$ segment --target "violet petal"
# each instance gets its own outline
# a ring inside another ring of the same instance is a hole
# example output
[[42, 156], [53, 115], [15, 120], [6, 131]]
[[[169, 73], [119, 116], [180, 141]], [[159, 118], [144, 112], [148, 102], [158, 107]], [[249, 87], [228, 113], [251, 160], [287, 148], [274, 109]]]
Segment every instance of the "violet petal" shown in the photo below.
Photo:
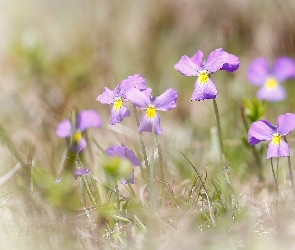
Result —
[[272, 134], [277, 132], [276, 129], [277, 128], [268, 122], [269, 121], [263, 120], [259, 120], [259, 121], [252, 123], [248, 132], [248, 139], [253, 137], [257, 139], [257, 140], [264, 141], [271, 140], [272, 138]]
[[71, 130], [71, 124], [69, 120], [63, 120], [63, 121], [59, 123], [56, 130], [56, 134], [57, 136], [62, 138], [69, 137], [70, 137], [72, 132], [71, 133], [72, 128]]
[[194, 63], [188, 56], [185, 55], [180, 58], [179, 62], [174, 65], [174, 68], [182, 74], [186, 76], [196, 76], [198, 71], [203, 69], [202, 67]]
[[277, 121], [278, 131], [282, 136], [284, 136], [290, 133], [291, 133], [291, 131], [295, 129], [295, 114], [290, 113], [286, 113], [286, 114], [279, 116]]
[[76, 129], [82, 132], [83, 131], [88, 128], [93, 127], [97, 127], [101, 126], [101, 121], [99, 115], [93, 110], [83, 110], [78, 113], [76, 124], [77, 122]]
[[255, 58], [249, 65], [247, 71], [247, 77], [250, 82], [254, 85], [258, 86], [263, 85], [264, 81], [265, 81], [269, 74], [269, 69], [267, 61], [263, 58], [262, 57], [260, 58]]
[[177, 91], [176, 91], [171, 88], [169, 89], [167, 89], [164, 93], [157, 97], [155, 99], [153, 103], [156, 107], [156, 110], [167, 111], [171, 109], [176, 107], [177, 93]]
[[193, 92], [191, 100], [198, 101], [204, 100], [207, 99], [215, 99], [218, 93], [216, 87], [211, 78], [208, 78], [208, 81], [205, 83], [199, 83], [198, 80], [198, 78], [194, 85], [194, 92]]
[[295, 61], [292, 59], [291, 58], [282, 56], [283, 57], [278, 57], [275, 61], [273, 67], [273, 74], [276, 79], [281, 83], [287, 80], [287, 79], [295, 77]]

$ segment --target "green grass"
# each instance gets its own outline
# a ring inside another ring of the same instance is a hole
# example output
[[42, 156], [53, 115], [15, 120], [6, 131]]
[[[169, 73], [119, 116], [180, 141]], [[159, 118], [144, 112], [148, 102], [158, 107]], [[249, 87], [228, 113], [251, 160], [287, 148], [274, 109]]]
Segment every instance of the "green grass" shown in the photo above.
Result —
[[[0, 249], [275, 249], [294, 248], [295, 212], [287, 158], [280, 158], [278, 170], [274, 159], [274, 168], [279, 190], [277, 195], [270, 161], [265, 160], [266, 144], [261, 143], [254, 148], [247, 144], [247, 126], [262, 112], [264, 118], [274, 124], [279, 115], [294, 111], [294, 78], [283, 84], [287, 91], [287, 99], [279, 103], [266, 103], [263, 111], [254, 105], [252, 117], [243, 116], [244, 98], [252, 99], [257, 89], [246, 80], [247, 65], [255, 56], [264, 56], [270, 61], [283, 54], [295, 58], [293, 16], [295, 5], [292, 0], [284, 1], [284, 5], [274, 1], [266, 2], [253, 0], [241, 1], [167, 1], [87, 1], [51, 1], [47, 3], [34, 0], [29, 0], [17, 5], [7, 0], [0, 3], [0, 30], [3, 35], [0, 44], [0, 102]], [[171, 111], [160, 113], [163, 135], [152, 138], [150, 133], [143, 133], [142, 139], [137, 132], [136, 118], [130, 105], [131, 116], [118, 125], [108, 126], [110, 107], [101, 104], [95, 100], [105, 86], [112, 89], [127, 76], [140, 73], [155, 93], [161, 93], [171, 87], [178, 91], [177, 107]], [[182, 55], [192, 55], [199, 49], [206, 54], [218, 47], [238, 56], [241, 62], [240, 68], [234, 73], [219, 72], [212, 77], [219, 92], [217, 99], [226, 158], [229, 171], [225, 181], [221, 160], [216, 121], [211, 101], [190, 102], [195, 77], [183, 77], [173, 67]], [[100, 114], [103, 124], [101, 128], [87, 130], [87, 147], [81, 156], [68, 154], [68, 143], [54, 134], [59, 121], [70, 118], [72, 110], [94, 109]], [[105, 166], [111, 164], [104, 154], [105, 148], [122, 144], [133, 151], [141, 162], [140, 167], [135, 167], [135, 184], [123, 185], [105, 172]], [[75, 166], [90, 168], [92, 173], [82, 178], [74, 179], [71, 170]], [[294, 134], [289, 134], [288, 139], [291, 155], [291, 163], [295, 163], [294, 152]], [[150, 162], [153, 155], [154, 180], [150, 180], [146, 160]], [[146, 156], [143, 151], [141, 141], [145, 144]]]

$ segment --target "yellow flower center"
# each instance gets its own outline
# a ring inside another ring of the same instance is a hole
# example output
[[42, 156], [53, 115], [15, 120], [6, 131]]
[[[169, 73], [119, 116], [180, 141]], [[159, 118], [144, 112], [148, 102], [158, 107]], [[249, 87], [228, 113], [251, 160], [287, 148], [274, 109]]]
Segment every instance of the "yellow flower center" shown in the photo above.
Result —
[[115, 100], [114, 105], [114, 110], [116, 111], [122, 108], [123, 104], [123, 101], [121, 97], [117, 97]]
[[155, 108], [154, 106], [148, 106], [146, 113], [147, 118], [154, 118], [156, 113]]
[[72, 134], [71, 140], [75, 143], [79, 143], [82, 137], [81, 133], [82, 132], [78, 131], [73, 135]]
[[129, 166], [128, 171], [130, 172], [134, 171], [133, 170], [132, 166]]
[[278, 85], [278, 84], [277, 80], [273, 77], [270, 77], [266, 79], [265, 83], [265, 87], [268, 89], [273, 89], [277, 87]]
[[280, 144], [281, 140], [281, 135], [278, 133], [274, 133], [276, 134], [272, 134], [272, 144], [276, 145], [279, 144]]
[[208, 82], [209, 76], [207, 75], [209, 75], [207, 70], [203, 70], [199, 72], [198, 73], [198, 83], [203, 84]]

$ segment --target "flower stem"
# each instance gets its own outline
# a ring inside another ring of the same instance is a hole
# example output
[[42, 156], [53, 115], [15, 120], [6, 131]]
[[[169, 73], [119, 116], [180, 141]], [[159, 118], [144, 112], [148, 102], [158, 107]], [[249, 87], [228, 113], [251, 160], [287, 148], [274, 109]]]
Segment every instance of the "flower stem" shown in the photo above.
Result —
[[165, 181], [164, 174], [163, 159], [162, 154], [161, 147], [160, 143], [158, 139], [158, 136], [156, 136], [156, 140], [158, 151], [159, 157], [160, 173], [160, 179], [162, 183], [161, 182], [162, 192], [162, 204], [165, 204], [166, 203], [166, 199], [165, 184], [164, 186]]
[[93, 196], [87, 181], [85, 176], [80, 177], [82, 178], [82, 183], [83, 181], [84, 186], [89, 197], [94, 206], [97, 207], [97, 204], [94, 198], [94, 196]]
[[277, 196], [277, 202], [278, 200], [278, 191], [279, 193], [278, 186], [277, 179], [276, 179], [273, 165], [273, 160], [272, 159], [274, 158], [271, 158], [271, 162], [272, 172], [275, 183]]
[[[288, 162], [289, 176], [291, 183], [292, 188], [294, 196], [294, 202], [295, 200], [295, 188], [293, 176], [291, 164], [290, 154], [288, 157]], [[287, 143], [286, 135], [285, 137], [284, 135], [284, 139], [286, 142]]]
[[[139, 133], [140, 140], [143, 153], [145, 165], [147, 173], [147, 175], [149, 175], [149, 171], [150, 169], [148, 161], [147, 156], [145, 145], [143, 140], [143, 136], [142, 133]], [[136, 120], [137, 126], [138, 128], [139, 126], [139, 119], [136, 107], [137, 106], [133, 105], [134, 112]]]
[[115, 188], [117, 200], [117, 208], [120, 213], [120, 206], [119, 191], [117, 181], [116, 179], [115, 181]]
[[[263, 171], [262, 162], [261, 164], [261, 159], [258, 154], [257, 149], [254, 145], [251, 149], [252, 151], [257, 165], [258, 177], [260, 181], [264, 181]], [[244, 127], [246, 131], [247, 134], [249, 130], [249, 128], [246, 117], [245, 116], [244, 109], [242, 106], [241, 111], [241, 115]]]
[[229, 177], [230, 169], [229, 163], [226, 162], [224, 148], [223, 139], [221, 129], [219, 113], [217, 104], [216, 99], [213, 99], [213, 103], [216, 120], [217, 125], [218, 137], [220, 146], [221, 156], [221, 163], [222, 171], [223, 173], [226, 186], [223, 191], [225, 199], [225, 209], [229, 216], [232, 212], [232, 207], [231, 198], [229, 190], [232, 190]]
[[151, 146], [150, 167], [149, 171], [150, 175], [150, 199], [152, 211], [154, 211], [156, 210], [155, 203], [155, 193], [153, 181], [154, 181], [154, 124], [153, 122], [152, 131]]
[[218, 135], [220, 147], [221, 153], [221, 158], [222, 162], [225, 162], [225, 158], [224, 147], [222, 135], [220, 121], [218, 108], [217, 104], [216, 99], [213, 99], [213, 103], [214, 109], [217, 125]]

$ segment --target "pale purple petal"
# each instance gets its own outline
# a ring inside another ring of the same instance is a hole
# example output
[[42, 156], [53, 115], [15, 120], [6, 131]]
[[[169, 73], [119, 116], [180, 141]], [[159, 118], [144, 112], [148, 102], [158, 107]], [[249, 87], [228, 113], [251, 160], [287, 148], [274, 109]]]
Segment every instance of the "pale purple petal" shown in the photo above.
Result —
[[[259, 120], [259, 121], [252, 123], [248, 132], [248, 140], [252, 138], [253, 137], [257, 139], [257, 140], [264, 141], [271, 140], [272, 138], [272, 134], [275, 133], [276, 133], [276, 127], [269, 123], [268, 121], [264, 120]], [[250, 141], [249, 142], [250, 144]]]
[[76, 152], [80, 152], [84, 150], [86, 148], [87, 144], [86, 140], [82, 137], [79, 141], [77, 145]]
[[272, 158], [275, 157], [284, 157], [289, 156], [289, 149], [288, 145], [285, 141], [281, 140], [282, 141], [278, 144], [273, 144], [271, 141], [268, 146], [266, 159]]
[[96, 98], [96, 100], [102, 103], [103, 104], [109, 104], [113, 103], [113, 99], [115, 96], [115, 92], [111, 90], [106, 87], [105, 86], [103, 93]]
[[144, 93], [137, 89], [133, 88], [126, 92], [126, 96], [129, 101], [134, 105], [142, 109], [148, 108], [147, 107], [148, 105], [152, 103], [151, 102], [149, 98]]
[[136, 88], [140, 90], [145, 90], [146, 88], [146, 80], [139, 74], [134, 74], [136, 75], [129, 76], [120, 83], [118, 87], [119, 89], [120, 95], [124, 98], [126, 98], [125, 95], [128, 90], [132, 88]]
[[71, 133], [72, 128], [71, 130], [71, 124], [69, 120], [63, 120], [62, 122], [58, 124], [56, 131], [56, 135], [59, 137], [63, 138], [68, 137], [70, 137], [72, 132]]
[[90, 172], [90, 169], [82, 168], [77, 168], [76, 170], [75, 168], [74, 174], [76, 178], [87, 174]]
[[286, 95], [284, 88], [280, 85], [279, 84], [275, 87], [269, 88], [265, 86], [263, 86], [257, 91], [256, 95], [259, 100], [265, 100], [274, 102], [279, 101], [281, 101], [285, 99]]
[[120, 109], [116, 110], [112, 107], [110, 115], [110, 120], [109, 124], [111, 125], [115, 125], [115, 124], [120, 122], [122, 121], [124, 117], [129, 117], [130, 115], [130, 111], [124, 106], [123, 105]]
[[130, 175], [128, 179], [127, 180], [124, 178], [122, 178], [121, 183], [124, 184], [128, 184], [129, 183], [134, 184], [134, 170], [133, 168], [131, 173], [130, 171]]
[[140, 165], [140, 161], [138, 159], [135, 155], [133, 151], [131, 150], [129, 150], [126, 148], [127, 149], [126, 154], [126, 156], [130, 161], [133, 167], [134, 166], [138, 166]]
[[155, 116], [152, 120], [152, 118], [147, 118], [146, 113], [145, 113], [141, 116], [140, 123], [138, 130], [139, 133], [144, 132], [152, 132], [153, 125], [154, 123], [154, 133], [158, 135], [163, 133], [162, 132], [160, 126], [160, 118], [156, 113]]
[[287, 135], [287, 134], [291, 133], [291, 131], [295, 129], [295, 114], [290, 113], [286, 113], [286, 114], [279, 116], [277, 122], [278, 132], [283, 136]]
[[167, 90], [164, 93], [154, 99], [153, 105], [155, 105], [156, 109], [156, 110], [167, 111], [171, 109], [176, 107], [177, 93], [177, 91], [176, 91], [171, 88]]
[[138, 159], [135, 155], [133, 151], [132, 150], [128, 150], [122, 143], [122, 146], [115, 146], [109, 147], [109, 148], [105, 150], [106, 154], [113, 157], [116, 156], [122, 157], [128, 159], [132, 165], [133, 166], [139, 166], [140, 164], [139, 160]]
[[211, 79], [209, 77], [207, 83], [199, 83], [198, 80], [195, 82], [194, 87], [194, 92], [193, 92], [191, 100], [198, 101], [204, 100], [207, 99], [215, 99], [218, 93], [215, 85]]
[[148, 88], [142, 91], [142, 93], [143, 93], [149, 98], [147, 99], [151, 99], [151, 97], [152, 89], [150, 88]]
[[238, 69], [240, 64], [238, 57], [232, 54], [228, 54], [228, 58], [227, 61], [220, 70], [226, 70], [228, 72], [232, 72]]
[[174, 68], [182, 74], [186, 76], [196, 76], [198, 71], [204, 69], [199, 65], [195, 64], [188, 56], [185, 55], [180, 58], [179, 62], [174, 65]]
[[194, 56], [190, 58], [192, 62], [199, 66], [201, 69], [202, 67], [203, 52], [199, 50], [198, 50]]
[[229, 63], [229, 54], [222, 49], [220, 48], [218, 49], [216, 49], [210, 53], [206, 60], [204, 64], [204, 68], [210, 73], [214, 73], [222, 68], [225, 63]]
[[126, 151], [126, 147], [118, 146], [112, 146], [105, 150], [105, 153], [110, 156], [115, 157], [113, 156], [125, 157]]
[[257, 58], [253, 60], [252, 61], [249, 65], [247, 71], [247, 77], [250, 82], [254, 85], [258, 86], [263, 85], [263, 84], [268, 76], [269, 76], [269, 69], [267, 61], [263, 58]]
[[281, 83], [287, 80], [287, 79], [295, 77], [295, 61], [292, 59], [288, 57], [278, 57], [275, 61], [274, 63], [272, 72], [274, 77]]
[[84, 131], [87, 128], [93, 127], [97, 127], [101, 126], [101, 121], [99, 116], [98, 113], [93, 110], [83, 110], [79, 112], [77, 117], [76, 126], [77, 130], [82, 131], [80, 132]]
[[261, 141], [257, 139], [249, 134], [248, 135], [248, 140], [249, 144], [253, 146], [259, 143]]

